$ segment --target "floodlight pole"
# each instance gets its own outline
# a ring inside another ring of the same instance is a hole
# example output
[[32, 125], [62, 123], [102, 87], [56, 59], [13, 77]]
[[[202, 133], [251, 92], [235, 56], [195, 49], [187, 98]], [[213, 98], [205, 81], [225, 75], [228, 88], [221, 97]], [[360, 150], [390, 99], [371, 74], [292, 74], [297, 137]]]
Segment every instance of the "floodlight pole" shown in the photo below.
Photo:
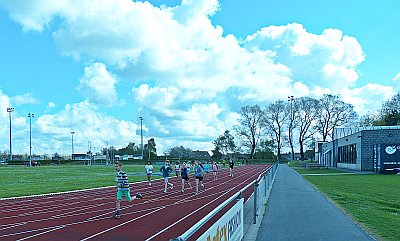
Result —
[[75, 133], [74, 131], [71, 131], [71, 139], [72, 143], [71, 141], [72, 145], [71, 160], [73, 160], [74, 149], [73, 136]]
[[12, 108], [7, 108], [7, 112], [9, 113], [9, 117], [10, 133], [10, 156], [9, 161], [12, 161], [12, 129], [11, 116], [11, 112], [15, 111], [14, 110], [14, 108], [10, 107]]
[[32, 151], [31, 153], [32, 149], [32, 134], [31, 136], [32, 130], [31, 123], [31, 119], [34, 118], [34, 114], [32, 113], [28, 113], [28, 116], [30, 120], [30, 166], [32, 166]]
[[141, 126], [141, 154], [142, 160], [144, 159], [143, 156], [144, 156], [143, 141], [143, 131], [142, 126], [143, 118], [142, 116], [138, 117], [140, 118]]
[[292, 141], [292, 127], [294, 119], [293, 112], [293, 103], [295, 99], [293, 95], [292, 96], [288, 96], [288, 100], [290, 103], [290, 119], [289, 134], [289, 138], [291, 149], [291, 159], [293, 162], [294, 158], [294, 151]]

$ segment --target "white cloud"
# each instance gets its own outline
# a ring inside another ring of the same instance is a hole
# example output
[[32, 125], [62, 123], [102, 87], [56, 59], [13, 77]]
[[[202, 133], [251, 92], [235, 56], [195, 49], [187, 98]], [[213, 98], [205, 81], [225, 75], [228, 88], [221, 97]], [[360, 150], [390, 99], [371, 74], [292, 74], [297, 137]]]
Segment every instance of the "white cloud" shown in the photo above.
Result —
[[53, 102], [48, 102], [47, 108], [50, 109], [56, 107], [56, 104]]
[[393, 79], [393, 81], [399, 81], [400, 79], [400, 73], [398, 73]]
[[[57, 152], [62, 153], [70, 153], [67, 147], [71, 145], [71, 131], [75, 132], [74, 137], [74, 147], [77, 152], [82, 153], [87, 151], [88, 141], [91, 141], [93, 147], [102, 148], [106, 147], [106, 141], [110, 145], [120, 148], [125, 147], [128, 143], [137, 138], [135, 131], [139, 127], [134, 123], [116, 119], [99, 111], [96, 106], [87, 101], [79, 103], [66, 105], [64, 109], [55, 114], [49, 114], [38, 117], [35, 123], [35, 128], [40, 136], [36, 138], [44, 140], [40, 147], [36, 147], [44, 152], [51, 153]], [[51, 139], [54, 146], [45, 144], [47, 139]]]
[[369, 112], [377, 110], [381, 108], [384, 101], [389, 99], [396, 94], [394, 88], [390, 86], [385, 86], [377, 84], [372, 84], [370, 83], [360, 88], [348, 89], [343, 90], [341, 94], [344, 101], [353, 104], [355, 111], [360, 115], [364, 115]]
[[33, 93], [26, 93], [26, 94], [15, 96], [11, 98], [12, 102], [17, 106], [27, 104], [39, 104], [40, 102], [39, 100], [33, 97]]
[[113, 106], [116, 104], [118, 97], [115, 87], [117, 81], [107, 70], [105, 65], [101, 63], [95, 63], [85, 68], [85, 72], [84, 77], [80, 79], [80, 83], [77, 88], [79, 92], [91, 102], [109, 107]]
[[[92, 1], [62, 0], [52, 3], [44, 0], [22, 1], [3, 1], [2, 7], [7, 9], [14, 20], [23, 26], [24, 30], [41, 31], [47, 27], [52, 31], [55, 43], [62, 54], [90, 64], [86, 68], [77, 88], [87, 101], [68, 105], [57, 114], [41, 116], [37, 121], [39, 130], [45, 136], [58, 136], [55, 142], [61, 147], [69, 141], [70, 129], [75, 128], [77, 145], [84, 149], [88, 139], [100, 141], [96, 145], [103, 145], [108, 138], [110, 144], [133, 141], [137, 125], [131, 122], [119, 120], [99, 112], [98, 106], [114, 106], [119, 103], [116, 86], [119, 81], [130, 82], [134, 112], [142, 114], [146, 120], [145, 124], [149, 137], [155, 137], [161, 148], [167, 148], [174, 144], [187, 143], [195, 149], [210, 145], [210, 141], [234, 125], [238, 117], [237, 113], [242, 106], [257, 104], [263, 105], [270, 101], [286, 99], [288, 95], [319, 97], [326, 93], [340, 94], [362, 114], [382, 104], [376, 99], [383, 100], [394, 94], [393, 87], [374, 84], [353, 88], [359, 77], [357, 66], [364, 61], [365, 55], [356, 38], [346, 35], [339, 29], [325, 29], [321, 34], [309, 33], [302, 24], [293, 23], [282, 26], [268, 26], [249, 36], [242, 42], [232, 35], [224, 35], [222, 27], [212, 25], [210, 19], [220, 8], [218, 0], [184, 0], [176, 7], [155, 7], [147, 2], [124, 0], [104, 0]], [[394, 80], [400, 79], [398, 74]]]
[[358, 80], [357, 65], [364, 61], [365, 56], [359, 43], [355, 38], [345, 35], [340, 30], [334, 29], [325, 29], [321, 35], [309, 33], [306, 30], [301, 24], [294, 23], [283, 26], [271, 26], [263, 28], [254, 34], [247, 37], [245, 43], [246, 49], [258, 49], [264, 51], [272, 50], [276, 52], [276, 56], [275, 60], [287, 66], [292, 72], [292, 79], [296, 81], [301, 81], [311, 88], [318, 87], [329, 87], [333, 92], [337, 92], [345, 88], [349, 88]]

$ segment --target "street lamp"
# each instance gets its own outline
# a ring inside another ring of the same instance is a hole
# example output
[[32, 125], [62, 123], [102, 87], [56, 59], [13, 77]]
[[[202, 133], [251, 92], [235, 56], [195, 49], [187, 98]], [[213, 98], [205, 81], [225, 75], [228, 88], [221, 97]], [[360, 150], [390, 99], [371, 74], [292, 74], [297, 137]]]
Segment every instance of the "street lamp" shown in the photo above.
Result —
[[32, 131], [31, 124], [31, 119], [34, 118], [34, 114], [32, 113], [28, 113], [28, 116], [30, 120], [30, 166], [32, 166], [32, 152], [31, 154], [32, 148], [32, 136], [31, 138], [32, 134], [31, 136]]
[[72, 146], [72, 151], [71, 160], [73, 160], [74, 148], [73, 139], [73, 135], [76, 133], [73, 131], [71, 132]]
[[10, 159], [8, 160], [12, 161], [12, 131], [11, 116], [11, 112], [15, 111], [14, 110], [14, 108], [10, 107], [12, 108], [7, 108], [7, 112], [9, 113], [9, 117], [10, 129]]
[[288, 100], [290, 103], [290, 115], [289, 132], [289, 141], [291, 148], [291, 159], [293, 162], [294, 158], [294, 151], [292, 139], [292, 133], [294, 117], [293, 114], [293, 103], [295, 100], [294, 96], [292, 95], [290, 96], [288, 96]]
[[138, 117], [140, 118], [141, 126], [141, 152], [142, 150], [141, 156], [143, 160], [143, 154], [144, 156], [143, 150], [144, 152], [143, 147], [143, 134], [142, 127], [143, 117], [142, 116]]
[[88, 148], [89, 158], [88, 165], [91, 165], [92, 154], [91, 149], [92, 148], [91, 145], [91, 141], [88, 141]]

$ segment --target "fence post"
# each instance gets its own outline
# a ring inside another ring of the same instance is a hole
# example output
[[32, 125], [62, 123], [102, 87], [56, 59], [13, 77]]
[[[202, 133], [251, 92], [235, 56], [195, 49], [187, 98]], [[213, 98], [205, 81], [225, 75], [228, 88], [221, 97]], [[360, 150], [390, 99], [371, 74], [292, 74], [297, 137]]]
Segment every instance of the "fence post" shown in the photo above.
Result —
[[254, 217], [253, 224], [256, 224], [256, 220], [258, 215], [257, 214], [257, 210], [258, 194], [258, 187], [259, 185], [257, 181], [254, 184]]

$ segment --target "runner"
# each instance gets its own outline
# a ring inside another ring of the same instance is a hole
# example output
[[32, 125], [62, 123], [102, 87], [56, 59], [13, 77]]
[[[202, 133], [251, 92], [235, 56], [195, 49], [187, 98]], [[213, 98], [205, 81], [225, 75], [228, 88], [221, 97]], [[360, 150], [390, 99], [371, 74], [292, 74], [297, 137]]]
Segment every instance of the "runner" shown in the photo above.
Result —
[[204, 178], [208, 180], [208, 176], [210, 168], [210, 166], [208, 162], [207, 160], [203, 166], [204, 168]]
[[171, 169], [169, 161], [166, 161], [164, 167], [163, 165], [160, 169], [160, 171], [163, 175], [164, 180], [165, 184], [164, 189], [164, 193], [167, 193], [167, 188], [169, 184], [170, 186], [170, 188], [173, 189], [173, 184], [171, 183], [169, 183], [169, 175], [172, 171], [172, 169]]
[[203, 170], [201, 166], [199, 164], [197, 160], [195, 163], [194, 172], [195, 172], [194, 176], [195, 174], [196, 186], [196, 194], [200, 193], [199, 192], [199, 185], [200, 183], [201, 187], [203, 187], [204, 190], [205, 188], [205, 187], [203, 183]]
[[230, 159], [229, 163], [230, 175], [232, 177], [233, 177], [233, 173], [234, 163], [233, 159]]
[[[132, 198], [130, 194], [130, 187], [127, 174], [122, 169], [122, 163], [118, 161], [116, 161], [114, 167], [117, 172], [116, 176], [117, 188], [116, 208], [116, 212], [114, 216], [116, 218], [120, 218], [120, 211], [122, 196], [125, 196], [126, 201], [131, 202]], [[133, 196], [133, 199], [142, 198], [142, 195], [138, 192], [134, 198]]]
[[151, 179], [153, 168], [153, 166], [152, 166], [150, 161], [148, 161], [146, 166], [145, 167], [147, 178], [149, 187], [150, 185], [151, 187]]
[[180, 168], [180, 163], [178, 162], [176, 162], [174, 166], [174, 170], [177, 177], [181, 176], [180, 175], [181, 167]]
[[217, 180], [218, 165], [217, 164], [215, 160], [212, 166], [213, 171], [214, 175], [214, 181]]
[[190, 189], [192, 187], [190, 183], [189, 182], [189, 176], [187, 170], [186, 164], [185, 161], [182, 165], [181, 173], [182, 181], [182, 187], [181, 191], [183, 194], [184, 190], [184, 187], [185, 181], [188, 185]]

